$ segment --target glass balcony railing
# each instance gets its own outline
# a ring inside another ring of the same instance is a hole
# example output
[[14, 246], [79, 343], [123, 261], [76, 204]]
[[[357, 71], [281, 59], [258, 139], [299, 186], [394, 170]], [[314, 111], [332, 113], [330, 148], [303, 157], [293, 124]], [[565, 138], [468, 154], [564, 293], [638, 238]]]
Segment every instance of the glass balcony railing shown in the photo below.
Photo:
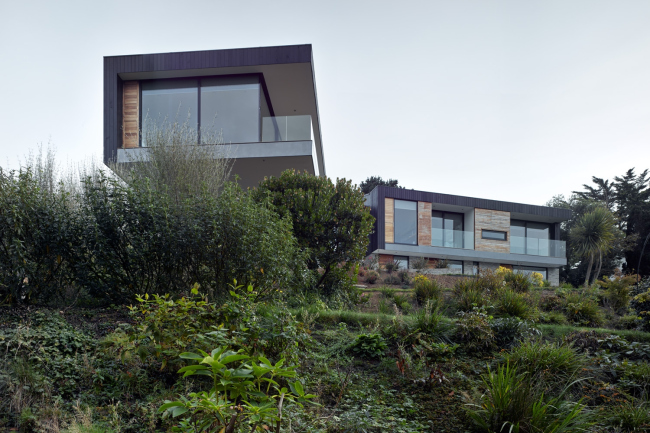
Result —
[[566, 258], [566, 241], [543, 239], [515, 236], [510, 236], [510, 252], [514, 254], [523, 254], [541, 256]]
[[262, 142], [297, 141], [312, 141], [312, 128], [310, 115], [298, 115], [296, 116], [288, 116], [266, 117], [262, 117]]
[[432, 240], [432, 246], [443, 247], [466, 249], [474, 250], [474, 233], [470, 231], [453, 230], [449, 230], [436, 228], [432, 228], [431, 232]]

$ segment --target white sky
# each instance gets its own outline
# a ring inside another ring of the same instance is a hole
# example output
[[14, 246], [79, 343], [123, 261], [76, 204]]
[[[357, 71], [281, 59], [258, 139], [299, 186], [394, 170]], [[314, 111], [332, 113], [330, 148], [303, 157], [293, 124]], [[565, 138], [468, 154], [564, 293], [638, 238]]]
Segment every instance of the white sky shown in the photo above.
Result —
[[102, 153], [102, 56], [311, 43], [313, 47], [327, 175], [350, 178], [357, 183], [372, 175], [398, 179], [407, 188], [543, 205], [553, 195], [579, 189], [595, 175], [609, 179], [633, 167], [650, 168], [650, 0], [428, 1], [142, 1], [0, 1], [0, 166], [12, 166], [39, 143], [53, 142], [61, 162], [82, 160]]

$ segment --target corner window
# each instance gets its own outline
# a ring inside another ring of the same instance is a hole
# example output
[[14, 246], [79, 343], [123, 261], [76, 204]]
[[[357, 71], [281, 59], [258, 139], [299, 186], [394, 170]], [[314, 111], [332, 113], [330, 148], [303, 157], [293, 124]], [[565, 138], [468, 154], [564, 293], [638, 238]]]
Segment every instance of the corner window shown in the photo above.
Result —
[[482, 239], [505, 241], [507, 240], [507, 233], [502, 231], [498, 231], [488, 230], [483, 229], [482, 232]]
[[394, 220], [395, 243], [402, 244], [417, 245], [417, 202], [398, 200], [394, 200]]

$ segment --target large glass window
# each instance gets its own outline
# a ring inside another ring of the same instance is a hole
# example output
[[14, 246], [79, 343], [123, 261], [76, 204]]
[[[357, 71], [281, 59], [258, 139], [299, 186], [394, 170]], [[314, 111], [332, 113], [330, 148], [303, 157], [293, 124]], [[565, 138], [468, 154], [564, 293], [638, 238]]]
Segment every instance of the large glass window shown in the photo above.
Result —
[[201, 80], [201, 142], [205, 144], [214, 144], [216, 137], [222, 136], [224, 143], [237, 143], [260, 142], [260, 86], [257, 77], [215, 77]]
[[447, 212], [433, 211], [431, 220], [432, 228], [431, 232], [432, 242], [432, 246], [437, 246], [459, 248], [463, 248], [463, 214]]
[[399, 268], [397, 269], [402, 270], [408, 270], [409, 268], [409, 260], [408, 256], [394, 256], [394, 262], [398, 263]]
[[194, 79], [181, 79], [177, 80], [158, 80], [146, 81], [142, 83], [142, 109], [141, 113], [144, 132], [141, 145], [146, 146], [147, 135], [161, 131], [174, 123], [185, 124], [189, 128], [197, 131], [198, 123], [198, 81]]
[[540, 273], [543, 277], [545, 281], [547, 278], [547, 268], [530, 267], [522, 266], [513, 266], [513, 272], [516, 273], [521, 273], [529, 275], [535, 272]]
[[394, 225], [395, 237], [395, 243], [417, 245], [417, 202], [398, 200], [394, 200], [394, 217], [395, 221]]
[[447, 263], [448, 263], [447, 268], [449, 269], [450, 273], [458, 273], [462, 274], [463, 272], [463, 262], [458, 260], [448, 260]]
[[550, 224], [536, 222], [511, 220], [511, 253], [536, 255], [543, 256], [548, 256], [550, 253], [550, 232], [551, 234]]

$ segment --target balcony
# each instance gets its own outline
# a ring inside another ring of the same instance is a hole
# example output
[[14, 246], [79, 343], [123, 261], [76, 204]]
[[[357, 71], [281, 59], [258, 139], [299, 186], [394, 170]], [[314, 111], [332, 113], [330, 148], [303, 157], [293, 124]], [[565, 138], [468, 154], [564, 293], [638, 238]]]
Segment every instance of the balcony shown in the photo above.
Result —
[[312, 141], [312, 127], [310, 115], [297, 115], [295, 116], [286, 116], [266, 117], [262, 118], [262, 142], [306, 141]]
[[566, 258], [566, 242], [557, 240], [543, 239], [515, 236], [510, 236], [510, 253], [515, 254], [522, 254], [538, 256], [551, 257]]
[[452, 230], [436, 228], [432, 228], [431, 232], [432, 246], [441, 247], [474, 250], [474, 233], [470, 231]]

